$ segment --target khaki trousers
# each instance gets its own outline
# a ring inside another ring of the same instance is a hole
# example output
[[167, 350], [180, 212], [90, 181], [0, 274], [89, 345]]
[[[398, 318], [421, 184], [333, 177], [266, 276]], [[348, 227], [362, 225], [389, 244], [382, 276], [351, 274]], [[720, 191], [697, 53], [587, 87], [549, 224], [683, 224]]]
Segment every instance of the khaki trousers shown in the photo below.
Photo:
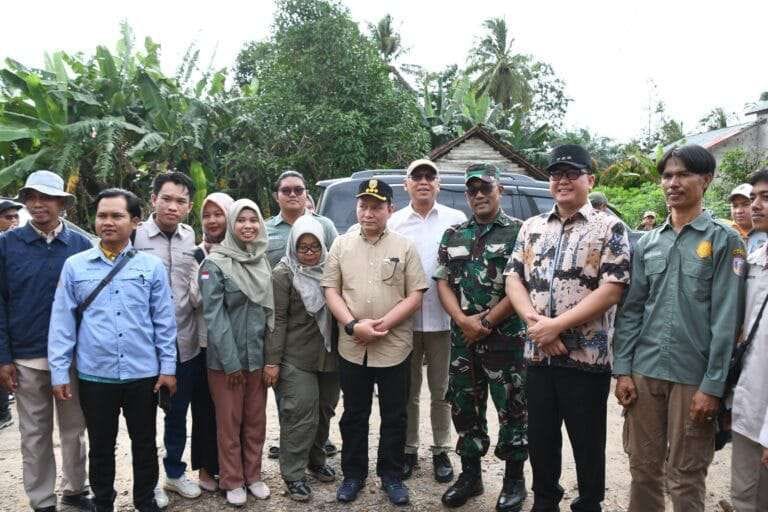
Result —
[[738, 512], [759, 512], [768, 511], [768, 469], [761, 462], [763, 447], [750, 439], [733, 431], [732, 438], [732, 471], [731, 486], [732, 504]]
[[419, 444], [419, 402], [422, 384], [423, 363], [426, 358], [427, 365], [427, 380], [431, 396], [430, 415], [433, 439], [432, 452], [436, 454], [449, 451], [451, 444], [451, 405], [445, 399], [449, 380], [448, 371], [450, 360], [450, 338], [449, 331], [431, 332], [413, 331], [413, 347], [410, 371], [411, 376], [407, 412], [408, 421], [406, 438], [405, 453], [417, 453]]
[[18, 386], [16, 392], [17, 406], [23, 465], [23, 481], [25, 490], [32, 508], [37, 509], [56, 505], [55, 487], [57, 471], [53, 447], [54, 413], [54, 402], [58, 422], [62, 461], [62, 472], [61, 489], [64, 495], [82, 493], [88, 491], [86, 479], [86, 461], [85, 420], [80, 406], [78, 388], [78, 380], [73, 370], [70, 380], [72, 399], [65, 401], [55, 400], [52, 394], [50, 371], [38, 370], [16, 364]]
[[623, 436], [625, 450], [629, 457], [631, 477], [629, 512], [661, 512], [665, 510], [664, 490], [665, 476], [670, 498], [675, 512], [703, 512], [705, 508], [705, 483], [708, 467], [714, 455], [715, 422], [711, 421], [703, 423], [695, 423], [689, 419], [689, 407], [698, 387], [650, 378], [635, 374], [633, 378], [637, 389], [638, 399], [626, 412]]

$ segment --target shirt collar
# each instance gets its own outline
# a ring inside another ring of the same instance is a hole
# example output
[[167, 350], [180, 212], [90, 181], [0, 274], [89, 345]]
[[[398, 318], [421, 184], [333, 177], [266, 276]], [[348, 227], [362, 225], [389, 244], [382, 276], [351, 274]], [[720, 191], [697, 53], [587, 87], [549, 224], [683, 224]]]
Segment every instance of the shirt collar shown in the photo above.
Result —
[[110, 259], [106, 252], [99, 241], [98, 247], [94, 247], [90, 249], [90, 253], [87, 259], [91, 261], [99, 260], [103, 260], [111, 264], [113, 264], [130, 250], [133, 249], [133, 246], [129, 239], [128, 244], [121, 250], [119, 254], [115, 255], [114, 259]]
[[[430, 210], [424, 218], [426, 218], [433, 214], [439, 215], [440, 210], [440, 206], [438, 202], [435, 202]], [[420, 214], [414, 209], [410, 201], [406, 207], [409, 216], [415, 215], [420, 218], [422, 218]]]
[[[703, 209], [697, 217], [686, 225], [692, 227], [692, 228], [702, 232], [706, 230], [712, 218], [711, 214], [707, 210]], [[671, 214], [667, 216], [667, 217], [662, 225], [660, 230], [663, 231], [668, 228], [673, 229], [671, 221]]]
[[360, 226], [358, 232], [359, 236], [364, 242], [372, 245], [376, 245], [389, 234], [390, 230], [386, 226], [384, 230], [374, 242], [370, 242], [365, 236], [362, 229], [362, 226]]
[[[590, 202], [588, 201], [567, 219], [563, 222], [568, 222], [574, 220], [577, 216], [581, 216], [583, 219], [587, 220], [595, 211]], [[554, 218], [560, 221], [560, 217], [558, 213], [557, 204], [555, 204], [550, 211], [547, 217], [548, 222]]]
[[35, 226], [31, 220], [28, 223], [28, 224], [37, 236], [44, 239], [47, 243], [51, 243], [55, 239], [61, 234], [64, 228], [64, 224], [61, 218], [59, 218], [59, 222], [55, 229], [51, 232], [47, 234], [40, 230]]
[[[147, 233], [148, 237], [152, 238], [162, 233], [164, 234], [155, 221], [155, 214], [153, 213], [143, 224]], [[180, 230], [181, 222], [177, 226], [173, 236], [176, 237], [181, 237]]]
[[[506, 226], [510, 225], [510, 218], [504, 212], [500, 207], [494, 219], [490, 224], [493, 224], [501, 226]], [[473, 214], [471, 218], [468, 221], [468, 225], [482, 225], [477, 222], [475, 215]]]
[[[283, 218], [281, 212], [279, 212], [272, 218], [276, 219], [274, 221], [275, 225], [278, 225], [282, 223], [288, 224]], [[301, 214], [304, 215], [309, 214], [316, 217], [317, 217], [321, 216], [315, 212], [309, 212], [305, 209], [303, 213]]]

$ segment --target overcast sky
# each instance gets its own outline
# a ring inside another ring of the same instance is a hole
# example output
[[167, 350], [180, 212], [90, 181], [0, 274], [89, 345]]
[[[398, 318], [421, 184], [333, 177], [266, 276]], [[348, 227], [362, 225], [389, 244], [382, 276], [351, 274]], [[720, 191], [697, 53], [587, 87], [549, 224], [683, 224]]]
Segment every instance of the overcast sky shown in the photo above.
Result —
[[[394, 17], [409, 53], [400, 60], [438, 70], [449, 64], [464, 65], [469, 48], [482, 33], [481, 22], [490, 17], [505, 16], [517, 49], [550, 63], [566, 84], [566, 94], [572, 98], [565, 123], [569, 127], [586, 127], [595, 132], [623, 141], [640, 134], [648, 122], [649, 80], [657, 85], [658, 98], [664, 101], [669, 115], [682, 121], [686, 132], [696, 131], [699, 118], [717, 105], [741, 115], [747, 102], [756, 100], [761, 91], [768, 90], [766, 26], [768, 2], [733, 0], [726, 2], [678, 0], [546, 1], [485, 1], [463, 2], [432, 0], [345, 0], [355, 21], [375, 21], [388, 13]], [[140, 43], [147, 34], [162, 45], [162, 63], [168, 71], [174, 70], [189, 43], [195, 39], [203, 50], [202, 62], [207, 63], [216, 48], [214, 62], [218, 67], [231, 66], [243, 42], [268, 36], [274, 5], [268, 0], [245, 2], [219, 1], [135, 0], [130, 2], [67, 0], [33, 2], [5, 2], [0, 37], [0, 58], [10, 57], [30, 65], [43, 65], [43, 52], [59, 50], [93, 52], [97, 43], [113, 47], [119, 35], [119, 20], [128, 19]]]

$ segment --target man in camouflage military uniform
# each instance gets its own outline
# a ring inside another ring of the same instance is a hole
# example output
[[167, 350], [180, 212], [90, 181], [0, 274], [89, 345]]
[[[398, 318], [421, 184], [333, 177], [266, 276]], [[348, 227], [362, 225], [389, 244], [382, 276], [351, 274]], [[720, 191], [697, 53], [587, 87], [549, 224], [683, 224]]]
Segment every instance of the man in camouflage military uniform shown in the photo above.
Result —
[[466, 169], [467, 200], [473, 211], [473, 218], [445, 231], [438, 252], [438, 265], [434, 277], [438, 282], [438, 292], [443, 306], [451, 318], [451, 359], [447, 400], [451, 403], [453, 422], [459, 436], [456, 451], [461, 457], [462, 471], [455, 484], [441, 497], [447, 507], [460, 507], [471, 497], [483, 493], [480, 465], [480, 458], [487, 452], [490, 443], [485, 414], [489, 391], [499, 415], [499, 435], [494, 455], [507, 462], [504, 483], [495, 509], [503, 512], [520, 510], [526, 497], [523, 467], [527, 454], [527, 413], [524, 393], [525, 371], [523, 360], [523, 324], [515, 314], [505, 293], [503, 272], [508, 258], [512, 253], [521, 222], [506, 215], [500, 207], [502, 189], [499, 170], [490, 165], [474, 164]]

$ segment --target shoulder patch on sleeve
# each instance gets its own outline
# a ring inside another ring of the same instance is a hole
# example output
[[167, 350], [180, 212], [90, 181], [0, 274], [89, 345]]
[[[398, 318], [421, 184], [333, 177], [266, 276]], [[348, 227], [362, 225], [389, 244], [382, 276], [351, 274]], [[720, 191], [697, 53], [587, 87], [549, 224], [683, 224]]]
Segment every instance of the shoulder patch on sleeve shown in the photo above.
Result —
[[746, 251], [741, 248], [737, 248], [732, 251], [732, 267], [735, 274], [740, 277], [744, 275], [745, 268], [746, 262]]

